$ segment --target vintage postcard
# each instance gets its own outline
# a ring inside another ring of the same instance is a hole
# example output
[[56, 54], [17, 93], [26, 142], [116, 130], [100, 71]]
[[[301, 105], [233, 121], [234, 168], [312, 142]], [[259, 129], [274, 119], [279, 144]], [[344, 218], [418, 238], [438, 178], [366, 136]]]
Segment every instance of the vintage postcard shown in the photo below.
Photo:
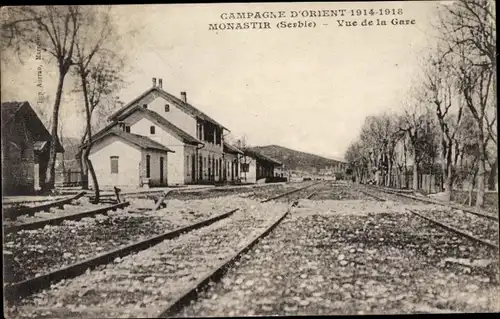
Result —
[[4, 315], [8, 318], [128, 318], [345, 315], [500, 312], [496, 30], [496, 0], [452, 0], [448, 1], [397, 1], [87, 5], [5, 6], [1, 8], [1, 113]]

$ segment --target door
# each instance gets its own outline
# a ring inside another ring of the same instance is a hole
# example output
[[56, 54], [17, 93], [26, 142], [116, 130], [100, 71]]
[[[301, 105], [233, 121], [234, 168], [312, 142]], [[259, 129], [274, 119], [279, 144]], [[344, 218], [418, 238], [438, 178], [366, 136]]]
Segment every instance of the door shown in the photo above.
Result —
[[231, 165], [231, 179], [233, 182], [235, 178], [234, 177], [235, 173], [234, 170], [234, 161], [232, 161], [230, 167]]
[[193, 156], [195, 155], [191, 156], [191, 174], [192, 180], [194, 183], [195, 179], [196, 169], [195, 156]]
[[163, 185], [164, 181], [164, 157], [160, 157], [160, 185]]
[[212, 182], [216, 181], [215, 180], [216, 171], [216, 167], [215, 163], [216, 159], [212, 158]]
[[202, 158], [203, 160], [202, 156], [199, 156], [199, 180], [203, 180], [203, 163]]
[[[34, 166], [34, 190], [37, 191], [41, 189], [40, 178], [40, 165], [37, 163], [35, 163]], [[63, 173], [63, 184], [64, 182], [64, 171]]]

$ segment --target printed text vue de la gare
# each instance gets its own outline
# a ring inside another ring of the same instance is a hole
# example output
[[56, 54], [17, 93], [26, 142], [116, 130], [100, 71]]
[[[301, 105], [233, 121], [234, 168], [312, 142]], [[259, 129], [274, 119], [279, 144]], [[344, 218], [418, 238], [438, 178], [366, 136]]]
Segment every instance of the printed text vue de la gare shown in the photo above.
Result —
[[[392, 26], [411, 25], [417, 24], [414, 19], [403, 19], [404, 12], [402, 8], [378, 8], [376, 9], [344, 9], [304, 10], [249, 12], [222, 12], [219, 18], [222, 20], [218, 23], [209, 23], [209, 30], [212, 31], [256, 29], [270, 29], [274, 26], [279, 29], [294, 28], [315, 28], [319, 22], [318, 18], [335, 18], [335, 25], [339, 27], [378, 26], [394, 25]], [[328, 25], [325, 19], [323, 25]], [[295, 19], [293, 21], [285, 19]]]

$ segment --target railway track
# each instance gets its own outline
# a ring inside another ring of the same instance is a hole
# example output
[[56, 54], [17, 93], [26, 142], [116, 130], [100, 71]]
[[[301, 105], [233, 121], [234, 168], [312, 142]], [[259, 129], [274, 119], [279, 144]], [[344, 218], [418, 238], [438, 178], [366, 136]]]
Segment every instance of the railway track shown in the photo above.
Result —
[[[196, 188], [181, 188], [169, 190], [169, 198], [178, 199], [199, 199], [203, 197], [207, 198], [220, 196], [221, 192], [227, 193], [232, 192], [230, 193], [250, 192], [255, 189], [262, 189], [284, 185], [280, 183], [269, 183], [271, 184], [253, 185], [249, 186], [245, 185], [213, 187], [211, 186]], [[121, 193], [120, 198], [149, 199], [155, 200], [160, 196], [164, 194], [165, 190], [153, 190], [149, 191]], [[104, 200], [113, 200], [116, 198], [116, 194], [104, 194], [99, 197]], [[95, 198], [92, 194], [86, 194], [91, 201]]]
[[79, 220], [83, 218], [92, 217], [99, 214], [104, 214], [110, 211], [114, 211], [118, 209], [124, 208], [130, 204], [129, 202], [120, 203], [104, 207], [100, 207], [96, 209], [87, 210], [83, 212], [51, 218], [36, 221], [14, 225], [6, 226], [4, 228], [4, 234], [10, 233], [23, 230], [31, 230], [35, 229], [42, 228], [48, 225], [52, 225], [52, 226], [61, 224], [65, 221], [69, 221], [70, 220], [75, 221]]
[[321, 200], [356, 200], [360, 199], [364, 197], [359, 191], [351, 189], [344, 184], [333, 181], [325, 181], [325, 184], [329, 186], [328, 188], [323, 188], [313, 195], [308, 199]]
[[[488, 215], [478, 214], [477, 212], [445, 210], [435, 209], [431, 210], [427, 209], [423, 211], [412, 208], [405, 208], [405, 210], [420, 218], [421, 218], [434, 225], [478, 243], [489, 248], [497, 251], [499, 250], [498, 239], [498, 220], [493, 219]], [[364, 190], [360, 190], [365, 194], [379, 201], [386, 201], [386, 199], [384, 198]], [[477, 228], [481, 230], [481, 235], [477, 234], [473, 234], [472, 228]], [[432, 214], [448, 221], [446, 223], [428, 215]], [[447, 206], [442, 203], [438, 203], [423, 201], [427, 203], [438, 204], [453, 209], [455, 206]], [[391, 192], [391, 194], [400, 196], [403, 194], [395, 194]], [[460, 225], [453, 225], [453, 223], [457, 223]], [[402, 197], [408, 198], [406, 195]], [[413, 196], [409, 199], [414, 199]]]
[[69, 204], [73, 201], [76, 200], [85, 195], [85, 192], [82, 192], [70, 197], [62, 199], [47, 203], [37, 205], [30, 207], [23, 206], [21, 207], [14, 207], [8, 208], [3, 210], [3, 217], [7, 219], [15, 219], [20, 216], [26, 215], [31, 216], [38, 212], [47, 211], [55, 207], [59, 208], [63, 208], [64, 205]]
[[499, 220], [499, 217], [497, 216], [482, 212], [473, 210], [463, 206], [455, 205], [441, 202], [427, 198], [424, 198], [411, 195], [398, 192], [393, 190], [389, 190], [384, 188], [375, 187], [371, 186], [370, 188], [387, 193], [416, 201], [432, 204], [440, 205], [445, 207], [449, 207], [455, 209], [461, 210], [467, 213], [492, 220], [497, 221]]
[[[290, 212], [291, 208], [296, 206], [298, 203], [298, 199], [294, 199], [289, 206], [286, 212], [279, 217], [267, 227], [234, 254], [224, 260], [205, 276], [187, 288], [175, 299], [168, 304], [157, 318], [166, 318], [171, 317], [180, 312], [183, 308], [191, 303], [196, 299], [198, 295], [208, 288], [209, 285], [221, 279], [229, 269], [235, 265], [244, 253], [252, 249], [254, 245], [264, 238], [286, 218]], [[288, 195], [293, 194], [319, 184], [324, 184], [320, 182], [321, 183], [315, 183], [295, 191], [288, 193]], [[305, 198], [310, 199], [320, 190], [318, 189], [308, 194]], [[278, 199], [284, 196], [276, 196], [271, 199]], [[262, 204], [270, 200], [269, 199], [261, 201]]]
[[[167, 239], [177, 238], [181, 235], [203, 227], [206, 227], [229, 217], [240, 209], [234, 209], [232, 211], [186, 226], [152, 237], [109, 251], [105, 253], [64, 267], [59, 269], [18, 282], [7, 284], [5, 287], [6, 298], [11, 302], [27, 296], [45, 288], [49, 287], [53, 284], [64, 279], [72, 278], [97, 267], [104, 264], [109, 263], [119, 258], [147, 249]], [[295, 189], [279, 196], [281, 197], [298, 192], [311, 186], [307, 186]]]

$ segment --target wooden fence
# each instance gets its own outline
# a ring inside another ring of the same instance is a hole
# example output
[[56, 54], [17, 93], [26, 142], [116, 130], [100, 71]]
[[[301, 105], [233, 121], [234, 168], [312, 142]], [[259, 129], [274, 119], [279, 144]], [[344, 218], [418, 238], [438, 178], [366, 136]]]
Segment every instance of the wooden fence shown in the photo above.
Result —
[[[442, 175], [422, 174], [418, 174], [418, 189], [427, 193], [436, 193], [441, 191], [443, 184]], [[390, 187], [401, 189], [407, 188], [411, 189], [413, 185], [413, 174], [393, 174], [391, 177], [391, 183]]]
[[66, 171], [56, 171], [55, 182], [56, 186], [63, 187], [81, 186], [82, 185], [81, 172], [79, 171], [75, 171], [70, 170]]

